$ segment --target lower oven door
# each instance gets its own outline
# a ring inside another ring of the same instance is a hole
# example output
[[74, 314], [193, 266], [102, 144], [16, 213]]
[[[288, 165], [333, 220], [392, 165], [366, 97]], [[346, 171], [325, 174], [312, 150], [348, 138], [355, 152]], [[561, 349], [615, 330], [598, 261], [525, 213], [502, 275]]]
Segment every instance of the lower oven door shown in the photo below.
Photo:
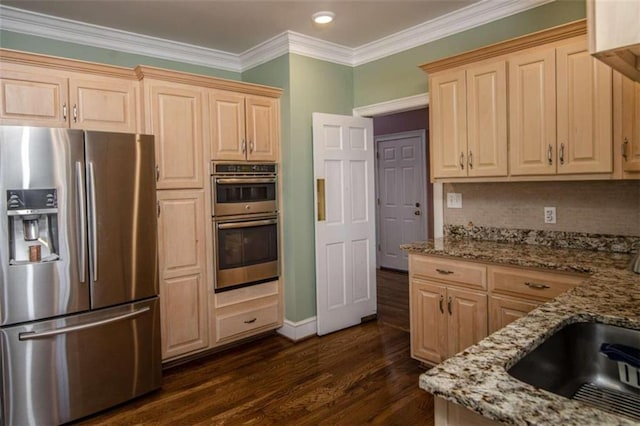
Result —
[[279, 274], [278, 241], [278, 216], [271, 215], [260, 217], [227, 219], [223, 220], [213, 220], [215, 253], [215, 290], [219, 291], [238, 286], [254, 284], [271, 280], [277, 279]]

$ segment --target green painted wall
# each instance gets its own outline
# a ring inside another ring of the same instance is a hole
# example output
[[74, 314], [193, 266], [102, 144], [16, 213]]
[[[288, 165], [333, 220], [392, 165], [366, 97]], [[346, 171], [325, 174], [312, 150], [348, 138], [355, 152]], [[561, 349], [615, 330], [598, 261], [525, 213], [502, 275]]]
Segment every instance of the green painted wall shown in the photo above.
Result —
[[322, 112], [350, 115], [353, 107], [352, 100], [353, 77], [352, 68], [298, 55], [292, 54], [280, 57], [243, 73], [243, 81], [282, 87], [284, 91], [281, 99], [282, 111], [282, 146], [283, 214], [285, 297], [285, 317], [289, 320], [295, 322], [314, 316], [316, 311], [315, 290], [315, 250], [313, 198], [313, 158], [311, 113]]
[[87, 61], [132, 68], [138, 65], [148, 65], [168, 69], [211, 76], [221, 78], [236, 80], [242, 79], [240, 73], [222, 70], [209, 67], [187, 64], [179, 62], [128, 53], [107, 49], [92, 47], [34, 36], [21, 34], [2, 30], [0, 34], [0, 47], [10, 49]]
[[585, 0], [560, 0], [478, 27], [372, 62], [354, 68], [354, 103], [357, 107], [428, 92], [427, 75], [417, 66], [431, 61], [463, 52], [568, 22], [584, 18], [586, 14]]
[[294, 202], [290, 200], [290, 183], [296, 179], [291, 164], [289, 152], [296, 149], [292, 147], [291, 130], [291, 98], [290, 75], [290, 55], [285, 55], [246, 71], [242, 75], [243, 81], [283, 88], [281, 99], [281, 144], [282, 160], [281, 173], [283, 192], [284, 211], [280, 214], [287, 219], [282, 221], [284, 245], [284, 254], [287, 262], [282, 265], [284, 272], [285, 279], [284, 283], [285, 287], [284, 295], [285, 303], [285, 318], [294, 321], [297, 303], [296, 298], [297, 291], [296, 282], [292, 275], [292, 263], [296, 258], [295, 253], [292, 253], [292, 246], [289, 242], [292, 229], [289, 218], [290, 205]]
[[351, 115], [353, 107], [352, 99], [353, 77], [352, 68], [298, 55], [292, 54], [290, 58], [291, 114], [291, 143], [283, 158], [284, 166], [289, 168], [289, 179], [285, 180], [284, 198], [285, 202], [284, 212], [288, 228], [285, 238], [285, 267], [286, 279], [290, 284], [286, 290], [290, 290], [290, 286], [295, 286], [295, 306], [286, 306], [286, 318], [292, 321], [298, 321], [314, 316], [316, 312], [315, 289], [315, 248], [313, 157], [312, 134], [312, 112], [319, 112]]

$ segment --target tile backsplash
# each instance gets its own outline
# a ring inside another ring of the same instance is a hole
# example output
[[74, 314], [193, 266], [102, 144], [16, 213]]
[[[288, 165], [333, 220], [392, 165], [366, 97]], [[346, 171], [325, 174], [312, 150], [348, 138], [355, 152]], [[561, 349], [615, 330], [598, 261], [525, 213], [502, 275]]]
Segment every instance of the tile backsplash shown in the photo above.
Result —
[[[445, 184], [443, 189], [444, 203], [444, 225], [467, 225], [471, 224], [478, 226], [504, 228], [560, 231], [633, 236], [640, 236], [640, 181], [629, 181], [536, 182], [474, 183], [453, 183]], [[462, 209], [446, 208], [447, 192], [462, 193]], [[544, 207], [556, 207], [557, 224], [544, 224]]]

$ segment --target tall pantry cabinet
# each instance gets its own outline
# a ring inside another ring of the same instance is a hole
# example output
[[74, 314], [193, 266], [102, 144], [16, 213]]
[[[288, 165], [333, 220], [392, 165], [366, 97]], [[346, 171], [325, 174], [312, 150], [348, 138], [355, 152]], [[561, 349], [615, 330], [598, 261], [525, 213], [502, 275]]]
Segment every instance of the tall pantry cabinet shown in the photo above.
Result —
[[203, 109], [204, 89], [172, 81], [167, 73], [139, 66], [138, 72], [141, 77], [145, 118], [145, 132], [155, 136], [155, 140], [158, 211], [159, 264], [162, 343], [162, 358], [168, 359], [206, 348], [208, 344], [208, 332], [207, 291], [208, 287], [206, 231], [208, 213], [207, 202], [209, 198], [205, 192], [204, 179], [203, 135], [205, 131]]
[[[157, 167], [159, 256], [162, 342], [162, 360], [176, 360], [281, 325], [282, 319], [281, 287], [278, 282], [256, 286], [255, 295], [247, 290], [226, 292], [224, 299], [214, 293], [213, 246], [212, 238], [210, 161], [277, 161], [279, 142], [279, 89], [148, 67], [140, 66], [135, 69], [141, 82], [145, 117], [145, 131], [155, 135]], [[237, 328], [235, 324], [242, 315], [255, 315], [260, 318], [247, 327]]]

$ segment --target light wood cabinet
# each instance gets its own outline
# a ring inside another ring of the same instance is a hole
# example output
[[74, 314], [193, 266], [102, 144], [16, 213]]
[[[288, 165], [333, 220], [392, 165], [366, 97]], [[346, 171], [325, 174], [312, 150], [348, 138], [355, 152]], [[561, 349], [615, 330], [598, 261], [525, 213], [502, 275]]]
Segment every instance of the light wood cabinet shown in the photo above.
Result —
[[207, 276], [205, 246], [205, 219], [204, 192], [200, 190], [158, 191], [159, 210], [158, 227], [161, 313], [162, 353], [163, 360], [206, 348], [208, 344]]
[[3, 63], [0, 69], [0, 97], [2, 102], [0, 117], [0, 124], [76, 128], [81, 129], [132, 133], [137, 131], [137, 100], [138, 82], [133, 77], [133, 72], [130, 79], [80, 73], [63, 72], [45, 67], [7, 63]]
[[538, 306], [580, 284], [585, 279], [585, 275], [528, 269], [508, 266], [501, 266], [421, 254], [410, 254], [409, 259], [411, 355], [420, 361], [436, 364], [478, 342], [485, 337], [523, 316]]
[[238, 93], [215, 90], [209, 90], [209, 97], [210, 149], [211, 159], [215, 160], [242, 161], [277, 161], [279, 141], [279, 99], [253, 95], [245, 95]]
[[614, 72], [613, 98], [614, 108], [613, 112], [614, 166], [616, 177], [627, 179], [640, 179], [640, 83], [633, 81], [617, 72]]
[[147, 111], [146, 124], [146, 132], [154, 135], [156, 143], [156, 164], [158, 168], [157, 189], [175, 189], [202, 188], [204, 183], [203, 164], [203, 128], [204, 124], [203, 107], [203, 100], [206, 92], [201, 88], [183, 84], [149, 79], [144, 79], [143, 84], [145, 103], [145, 107]]
[[575, 42], [556, 48], [557, 98], [557, 174], [599, 173], [611, 173], [613, 169], [612, 156], [612, 71], [610, 67], [590, 56], [587, 49], [586, 39], [581, 38]]
[[541, 304], [564, 293], [584, 281], [584, 276], [573, 274], [549, 272], [512, 267], [488, 265], [488, 278], [490, 294], [489, 319], [490, 332], [493, 333], [526, 314]]
[[434, 136], [430, 140], [432, 159], [432, 181], [492, 181], [572, 180], [620, 178], [614, 173], [612, 108], [612, 69], [590, 56], [587, 47], [585, 20], [567, 24], [422, 65], [430, 78], [430, 127]]
[[510, 153], [511, 175], [537, 175], [612, 173], [612, 75], [609, 67], [594, 59], [587, 52], [586, 40], [582, 37], [570, 43], [554, 47], [537, 48], [509, 57]]
[[533, 301], [526, 299], [492, 295], [490, 296], [489, 309], [489, 332], [492, 333], [499, 330], [514, 321], [522, 317], [540, 305], [542, 302]]
[[433, 75], [429, 82], [431, 102], [430, 109], [430, 134], [432, 158], [433, 177], [463, 177], [467, 175], [465, 160], [467, 145], [466, 90], [466, 77], [464, 69], [450, 72]]
[[433, 177], [500, 176], [507, 176], [507, 126], [506, 62], [501, 61], [493, 63], [485, 63], [453, 71], [434, 74], [430, 80], [432, 103], [430, 110], [432, 123], [430, 127], [433, 152]]
[[282, 325], [282, 316], [281, 289], [279, 280], [266, 283], [222, 292], [215, 294], [215, 324], [211, 332], [212, 340], [216, 345], [223, 345], [255, 334], [273, 329]]
[[510, 171], [511, 175], [542, 175], [555, 173], [556, 130], [556, 107], [555, 86], [556, 82], [555, 65], [555, 49], [540, 48], [523, 54], [515, 55], [509, 58], [509, 111]]
[[411, 354], [416, 359], [431, 363], [438, 363], [476, 343], [487, 335], [487, 292], [472, 290], [461, 286], [480, 287], [486, 282], [486, 270], [484, 266], [417, 255], [410, 255], [410, 300]]

